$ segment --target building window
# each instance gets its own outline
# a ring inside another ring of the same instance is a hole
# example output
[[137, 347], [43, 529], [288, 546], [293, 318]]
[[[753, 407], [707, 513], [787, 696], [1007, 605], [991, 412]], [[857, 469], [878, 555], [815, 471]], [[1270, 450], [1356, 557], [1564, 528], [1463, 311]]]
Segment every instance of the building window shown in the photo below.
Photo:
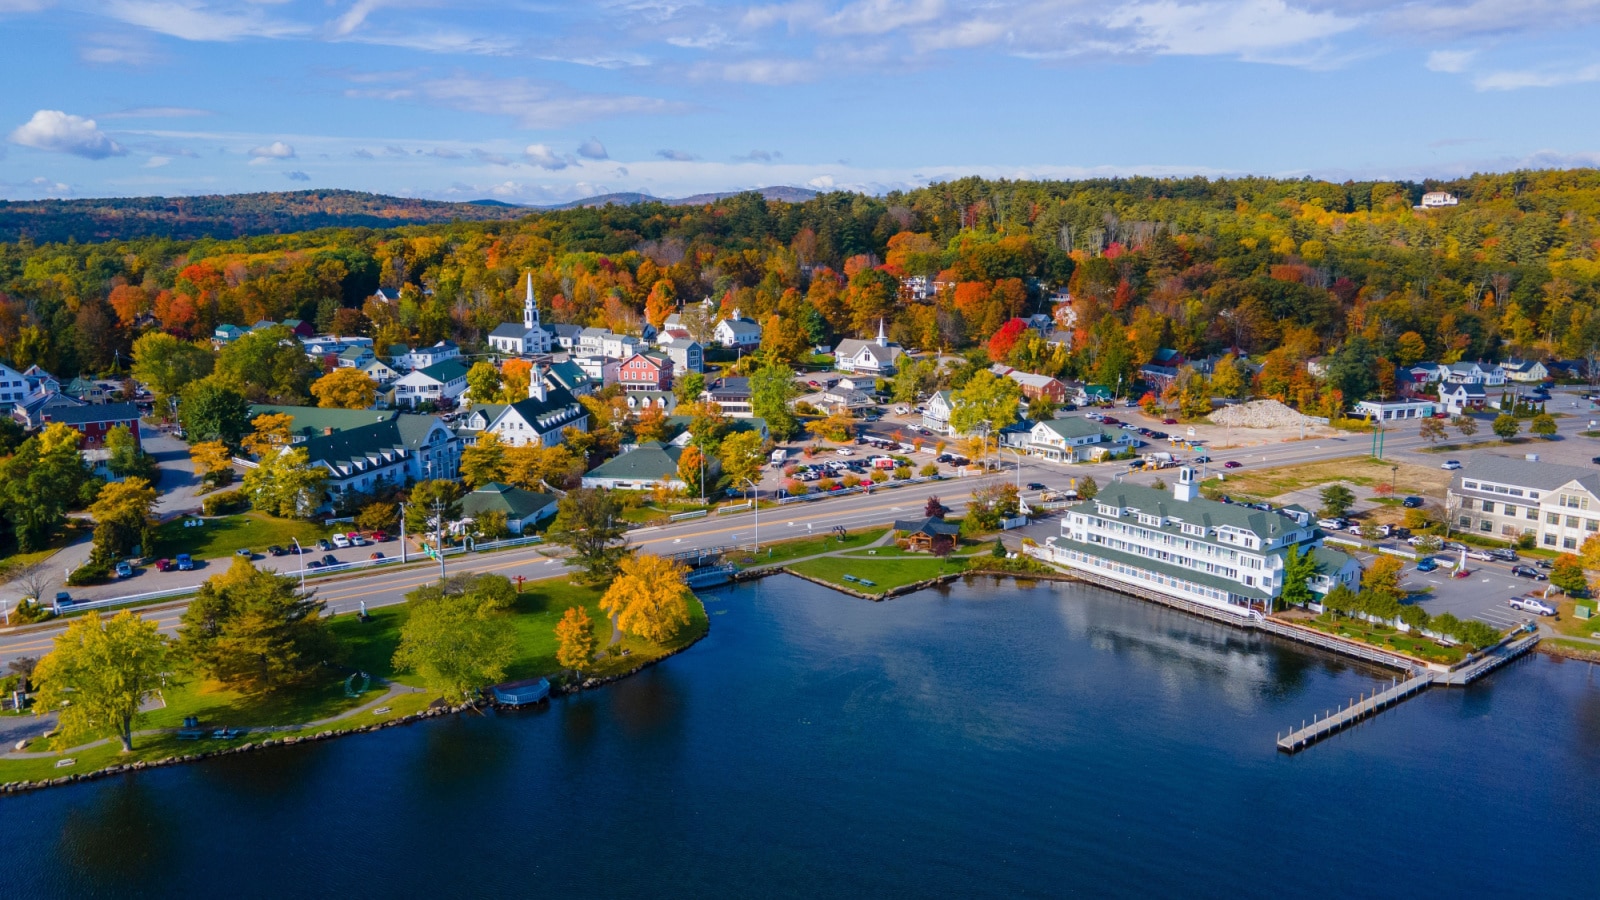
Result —
[[1474, 503], [1472, 498], [1462, 498], [1460, 508], [1464, 510], [1469, 510], [1473, 509]]
[[1482, 501], [1482, 511], [1485, 513], [1493, 513], [1495, 507], [1493, 501]]
[[1538, 517], [1538, 509], [1530, 507], [1524, 510], [1526, 519], [1537, 521]]
[[1572, 516], [1566, 516], [1566, 527], [1575, 529], [1580, 527], [1580, 521], [1578, 517]]
[[1556, 536], [1552, 533], [1545, 533], [1542, 537], [1542, 544], [1549, 546], [1554, 546], [1556, 543]]
[[1494, 524], [1489, 520], [1485, 519], [1479, 522], [1479, 530], [1483, 532], [1491, 532]]
[[1560, 523], [1560, 515], [1554, 512], [1546, 513], [1546, 524], [1559, 525]]
[[1563, 537], [1562, 542], [1563, 549], [1577, 549], [1577, 538], [1568, 536], [1570, 537]]

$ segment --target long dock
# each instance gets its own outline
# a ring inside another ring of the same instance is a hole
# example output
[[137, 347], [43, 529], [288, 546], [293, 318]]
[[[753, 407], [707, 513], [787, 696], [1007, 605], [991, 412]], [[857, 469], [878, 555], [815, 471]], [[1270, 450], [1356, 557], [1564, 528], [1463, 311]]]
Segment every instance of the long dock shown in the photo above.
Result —
[[1417, 670], [1404, 681], [1397, 681], [1390, 688], [1352, 702], [1347, 706], [1324, 717], [1320, 717], [1292, 732], [1278, 737], [1277, 746], [1280, 751], [1295, 753], [1324, 738], [1423, 691], [1434, 683], [1435, 674], [1424, 670]]
[[1498, 645], [1487, 652], [1477, 659], [1450, 671], [1436, 676], [1435, 681], [1442, 685], [1463, 686], [1525, 654], [1539, 642], [1541, 636], [1535, 632], [1518, 639]]

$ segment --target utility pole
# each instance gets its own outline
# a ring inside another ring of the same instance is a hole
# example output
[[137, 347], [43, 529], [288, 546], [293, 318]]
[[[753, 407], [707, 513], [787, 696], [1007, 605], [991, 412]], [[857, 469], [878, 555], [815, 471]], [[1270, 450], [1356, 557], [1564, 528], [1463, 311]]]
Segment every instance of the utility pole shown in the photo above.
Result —
[[434, 502], [434, 509], [436, 525], [436, 545], [435, 549], [439, 564], [439, 575], [441, 582], [446, 579], [443, 538], [443, 524], [442, 520], [443, 506], [442, 500], [436, 498]]
[[400, 543], [401, 561], [404, 565], [407, 561], [406, 531], [405, 502], [399, 503], [400, 521]]

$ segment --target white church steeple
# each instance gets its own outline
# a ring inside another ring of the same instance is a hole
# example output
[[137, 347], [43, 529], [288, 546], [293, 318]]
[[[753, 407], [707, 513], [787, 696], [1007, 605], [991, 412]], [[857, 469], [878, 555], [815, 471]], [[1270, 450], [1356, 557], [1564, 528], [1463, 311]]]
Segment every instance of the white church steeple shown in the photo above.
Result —
[[529, 271], [526, 281], [526, 290], [524, 308], [524, 327], [530, 331], [540, 328], [539, 315], [530, 272]]
[[880, 326], [876, 340], [876, 344], [880, 347], [888, 347], [888, 341], [884, 325], [884, 320], [880, 318]]

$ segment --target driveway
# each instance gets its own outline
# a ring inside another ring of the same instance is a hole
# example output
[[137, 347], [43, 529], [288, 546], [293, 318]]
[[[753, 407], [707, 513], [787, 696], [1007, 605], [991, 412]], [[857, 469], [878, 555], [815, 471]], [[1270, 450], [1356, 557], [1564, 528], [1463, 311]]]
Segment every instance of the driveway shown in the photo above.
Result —
[[148, 426], [141, 425], [141, 439], [144, 450], [155, 459], [159, 468], [158, 493], [156, 512], [158, 518], [164, 520], [187, 513], [199, 513], [202, 505], [199, 490], [201, 485], [199, 477], [194, 470], [187, 443]]

